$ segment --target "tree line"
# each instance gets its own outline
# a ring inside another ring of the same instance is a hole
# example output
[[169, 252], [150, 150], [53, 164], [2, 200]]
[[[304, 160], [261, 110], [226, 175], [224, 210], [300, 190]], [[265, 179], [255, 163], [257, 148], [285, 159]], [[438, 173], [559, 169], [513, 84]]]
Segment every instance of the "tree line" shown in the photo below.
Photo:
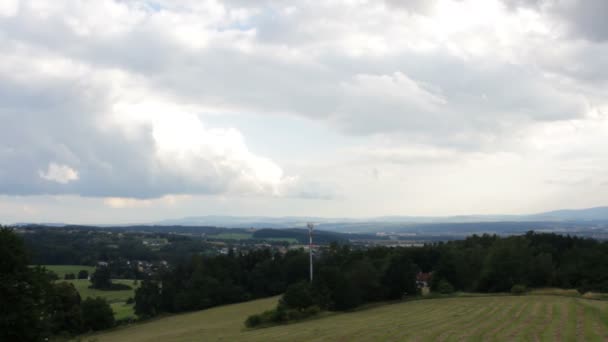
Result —
[[418, 288], [415, 279], [417, 272], [431, 273], [431, 290], [441, 293], [450, 293], [454, 291], [483, 292], [510, 292], [521, 295], [527, 288], [546, 287], [577, 288], [582, 294], [589, 291], [608, 292], [608, 243], [590, 239], [552, 234], [529, 232], [520, 236], [501, 237], [494, 235], [472, 236], [460, 241], [441, 242], [417, 248], [373, 248], [361, 251], [352, 251], [346, 246], [339, 248], [333, 246], [319, 261], [313, 282], [301, 282], [289, 286], [275, 309], [249, 317], [245, 323], [248, 327], [284, 322], [304, 318], [324, 310], [347, 310], [369, 302], [395, 299], [418, 295]]
[[442, 279], [448, 282], [457, 290], [465, 291], [494, 292], [509, 291], [513, 286], [518, 284], [530, 287], [546, 287], [575, 288], [583, 292], [593, 291], [608, 292], [608, 243], [587, 238], [544, 233], [529, 232], [524, 235], [505, 237], [493, 235], [472, 236], [460, 241], [454, 241], [427, 246], [412, 251], [414, 261], [426, 271], [433, 271], [433, 289]]
[[[433, 291], [445, 293], [456, 291], [481, 292], [507, 292], [513, 289], [545, 287], [578, 288], [581, 292], [592, 291], [608, 292], [608, 243], [590, 239], [552, 234], [529, 232], [520, 236], [474, 235], [463, 240], [429, 244], [422, 247], [402, 248], [376, 247], [364, 249], [353, 249], [348, 245], [333, 243], [315, 258], [314, 282], [308, 284], [308, 257], [304, 251], [292, 251], [284, 255], [266, 250], [257, 251], [244, 255], [231, 254], [226, 256], [210, 257], [195, 256], [188, 262], [176, 265], [154, 279], [147, 279], [135, 293], [136, 313], [141, 316], [150, 317], [162, 312], [177, 312], [202, 309], [213, 306], [290, 292], [290, 285], [296, 286], [295, 292], [302, 295], [296, 302], [306, 303], [308, 307], [317, 307], [321, 310], [348, 310], [369, 302], [398, 299], [417, 295], [416, 274], [420, 272], [433, 273], [429, 286]], [[287, 315], [289, 309], [304, 310], [303, 304], [296, 304], [286, 295], [276, 315]]]

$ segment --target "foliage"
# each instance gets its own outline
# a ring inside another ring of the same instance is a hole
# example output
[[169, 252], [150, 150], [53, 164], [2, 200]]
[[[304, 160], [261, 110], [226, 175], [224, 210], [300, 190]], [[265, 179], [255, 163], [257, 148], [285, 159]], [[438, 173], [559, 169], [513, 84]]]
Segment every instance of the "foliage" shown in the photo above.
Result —
[[260, 314], [255, 314], [248, 317], [245, 321], [245, 326], [249, 328], [253, 328], [261, 326], [291, 322], [305, 319], [319, 314], [321, 310], [318, 306], [314, 305], [300, 309], [289, 309], [279, 304], [275, 309], [266, 311]]
[[98, 267], [92, 275], [90, 280], [92, 285], [90, 286], [95, 289], [101, 289], [108, 290], [112, 288], [111, 274], [109, 267], [105, 266], [100, 266], [102, 267]]
[[64, 282], [54, 284], [53, 288], [53, 292], [50, 297], [49, 303], [51, 308], [49, 321], [50, 319], [51, 330], [54, 334], [65, 333], [78, 333], [82, 331], [84, 327], [82, 317], [81, 302], [81, 298], [77, 290], [72, 284]]
[[114, 314], [111, 307], [106, 300], [100, 297], [94, 298], [89, 297], [83, 301], [81, 306], [83, 323], [84, 327], [93, 331], [100, 330], [112, 327], [114, 324]]
[[86, 270], [80, 270], [78, 273], [78, 279], [88, 279], [89, 275], [88, 271]]
[[[35, 341], [47, 339], [53, 335], [71, 335], [80, 333], [87, 330], [94, 330], [103, 329], [114, 325], [114, 318], [112, 310], [106, 301], [100, 298], [81, 300], [80, 293], [73, 283], [82, 282], [86, 280], [71, 280], [67, 282], [57, 282], [57, 274], [42, 267], [28, 267], [28, 258], [22, 241], [12, 230], [0, 227], [0, 303], [0, 341]], [[70, 278], [68, 271], [61, 274]]]
[[391, 259], [382, 279], [383, 284], [387, 290], [387, 299], [397, 299], [402, 297], [405, 295], [409, 295], [418, 294], [418, 290], [416, 285], [415, 278], [418, 268], [407, 255], [403, 255], [399, 256], [396, 256]]
[[317, 302], [310, 283], [305, 281], [302, 281], [295, 284], [290, 285], [287, 289], [280, 302], [288, 308], [300, 310], [304, 309], [317, 304]]
[[526, 291], [526, 286], [519, 284], [515, 284], [511, 289], [511, 293], [515, 295], [521, 295], [525, 293]]
[[48, 305], [46, 299], [52, 291], [51, 283], [45, 271], [40, 268], [28, 268], [29, 259], [21, 239], [9, 229], [0, 227], [0, 304], [0, 341], [37, 341], [43, 338], [48, 330]]
[[[160, 310], [161, 298], [161, 292], [158, 283], [147, 279], [142, 281], [141, 285], [135, 292], [135, 312], [138, 316], [143, 318], [155, 316]], [[129, 300], [133, 300], [133, 298], [129, 298]]]
[[440, 280], [437, 286], [437, 291], [442, 294], [450, 294], [454, 292], [454, 288], [449, 282], [444, 279]]

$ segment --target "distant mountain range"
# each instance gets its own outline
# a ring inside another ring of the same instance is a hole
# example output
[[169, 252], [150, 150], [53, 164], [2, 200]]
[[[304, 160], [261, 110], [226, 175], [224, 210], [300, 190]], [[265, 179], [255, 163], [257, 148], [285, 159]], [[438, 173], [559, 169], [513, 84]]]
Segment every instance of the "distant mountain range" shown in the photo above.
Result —
[[[608, 207], [594, 207], [596, 208], [559, 210], [528, 215], [470, 215], [439, 217], [401, 216], [389, 216], [357, 219], [351, 218], [330, 218], [297, 216], [277, 217], [251, 216], [200, 216], [166, 220], [143, 224], [151, 226], [221, 227], [226, 228], [254, 228], [258, 229], [267, 228], [281, 229], [290, 228], [305, 228], [307, 223], [311, 222], [315, 224], [315, 229], [347, 233], [364, 233], [387, 232], [411, 233], [432, 232], [524, 232], [528, 230], [557, 231], [567, 232], [579, 229], [594, 230], [600, 227], [608, 232]], [[130, 226], [125, 224], [119, 225], [109, 225], [99, 224], [95, 226], [103, 227]], [[46, 223], [45, 226], [65, 226], [61, 223]], [[20, 223], [19, 225], [27, 225], [30, 223]]]
[[594, 222], [608, 223], [608, 207], [595, 207], [597, 208], [560, 210], [528, 215], [471, 215], [440, 217], [398, 216], [390, 216], [360, 219], [346, 218], [298, 217], [229, 216], [201, 216], [178, 219], [164, 220], [153, 224], [160, 225], [209, 226], [236, 228], [286, 228], [305, 227], [308, 222], [314, 223], [317, 229], [339, 231], [362, 232], [366, 231], [370, 232], [386, 230], [395, 231], [414, 226], [418, 227], [423, 225], [479, 223], [502, 222], [553, 222], [557, 223], [572, 222], [583, 222], [587, 223]]

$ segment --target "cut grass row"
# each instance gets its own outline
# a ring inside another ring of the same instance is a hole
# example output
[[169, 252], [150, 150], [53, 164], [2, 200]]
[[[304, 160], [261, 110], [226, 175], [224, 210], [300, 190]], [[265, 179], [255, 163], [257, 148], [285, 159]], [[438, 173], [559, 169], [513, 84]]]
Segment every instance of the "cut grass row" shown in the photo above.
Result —
[[317, 319], [263, 329], [250, 330], [243, 328], [243, 322], [247, 316], [273, 307], [278, 299], [273, 298], [215, 308], [203, 311], [167, 317], [119, 329], [90, 337], [101, 341], [219, 341], [352, 341], [488, 341], [519, 340], [526, 341], [605, 341], [608, 337], [608, 302], [549, 295], [527, 295], [523, 296], [496, 296], [445, 298], [413, 301], [374, 307], [349, 313], [327, 314]]

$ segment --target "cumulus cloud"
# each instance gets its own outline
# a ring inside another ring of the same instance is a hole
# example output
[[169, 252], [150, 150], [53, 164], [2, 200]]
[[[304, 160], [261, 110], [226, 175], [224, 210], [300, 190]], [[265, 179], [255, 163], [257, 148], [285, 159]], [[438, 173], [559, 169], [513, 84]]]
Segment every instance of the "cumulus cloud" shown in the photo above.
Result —
[[[551, 156], [553, 162], [580, 152], [585, 164], [598, 161], [607, 128], [597, 116], [606, 106], [608, 75], [604, 56], [607, 52], [603, 1], [497, 0], [371, 1], [286, 2], [282, 1], [85, 1], [3, 1], [0, 6], [0, 117], [3, 133], [0, 137], [0, 193], [13, 195], [60, 194], [106, 197], [109, 207], [133, 207], [158, 204], [149, 200], [176, 194], [248, 194], [328, 199], [339, 197], [336, 193], [355, 184], [330, 185], [327, 179], [340, 183], [342, 174], [308, 178], [295, 168], [288, 172], [281, 161], [254, 150], [247, 134], [230, 123], [214, 124], [210, 118], [237, 115], [266, 118], [268, 136], [274, 133], [273, 119], [278, 115], [301, 117], [320, 124], [336, 135], [350, 137], [367, 146], [349, 152], [379, 164], [406, 165], [440, 161], [456, 163], [482, 153], [486, 161], [506, 151], [534, 159], [543, 151]], [[594, 146], [593, 152], [571, 141], [573, 135]], [[379, 182], [392, 174], [384, 170], [372, 173]], [[580, 127], [576, 134], [568, 130], [570, 126]], [[369, 178], [369, 166], [361, 173]], [[562, 179], [560, 174], [546, 179]]]
[[273, 161], [250, 152], [241, 133], [233, 128], [211, 128], [204, 125], [196, 113], [200, 108], [196, 106], [182, 106], [162, 99], [151, 90], [137, 82], [137, 77], [117, 69], [93, 66], [85, 61], [74, 60], [34, 46], [25, 46], [16, 49], [9, 39], [5, 46], [0, 69], [0, 98], [3, 104], [0, 116], [4, 133], [0, 139], [0, 193], [17, 195], [52, 194], [77, 194], [85, 196], [143, 198], [159, 197], [169, 194], [197, 194], [246, 193], [275, 196], [281, 194], [283, 183], [288, 181], [281, 168]]

